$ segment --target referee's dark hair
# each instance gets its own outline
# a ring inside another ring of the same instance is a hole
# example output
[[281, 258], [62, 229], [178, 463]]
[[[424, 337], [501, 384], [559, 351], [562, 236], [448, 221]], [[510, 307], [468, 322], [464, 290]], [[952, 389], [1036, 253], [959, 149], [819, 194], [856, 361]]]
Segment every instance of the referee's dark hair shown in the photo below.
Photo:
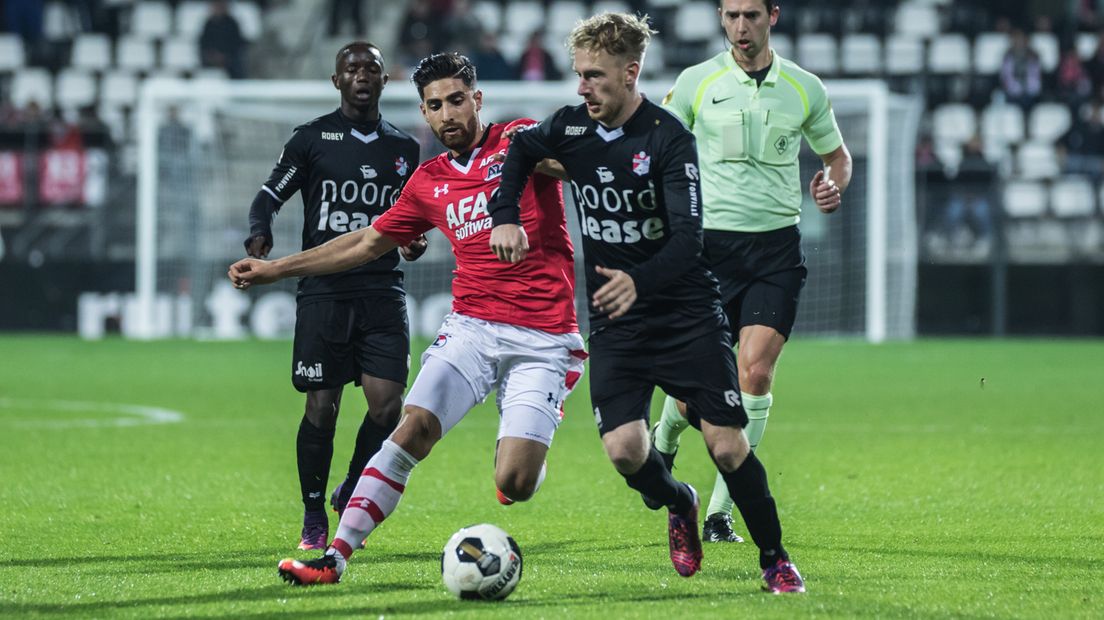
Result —
[[[775, 0], [763, 0], [766, 6], [767, 12], [770, 13], [773, 9], [775, 5]], [[723, 10], [724, 0], [719, 0], [719, 4]]]
[[411, 80], [417, 88], [420, 98], [424, 98], [424, 88], [430, 83], [437, 80], [454, 78], [459, 79], [470, 88], [474, 88], [476, 81], [476, 67], [467, 57], [457, 52], [437, 53], [422, 59], [412, 73]]

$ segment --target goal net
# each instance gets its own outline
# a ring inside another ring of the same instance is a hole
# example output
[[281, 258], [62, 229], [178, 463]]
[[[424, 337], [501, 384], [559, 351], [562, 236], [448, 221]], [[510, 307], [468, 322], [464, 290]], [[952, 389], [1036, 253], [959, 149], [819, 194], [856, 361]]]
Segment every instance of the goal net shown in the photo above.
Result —
[[[124, 313], [124, 334], [139, 338], [182, 337], [225, 338], [290, 336], [295, 321], [294, 280], [241, 293], [230, 288], [225, 276], [228, 264], [244, 255], [248, 207], [296, 126], [336, 108], [339, 94], [326, 82], [236, 81], [194, 82], [158, 79], [147, 82], [138, 107], [137, 285], [131, 312]], [[866, 337], [872, 341], [913, 337], [916, 260], [912, 155], [919, 115], [918, 105], [889, 93], [881, 82], [828, 82], [837, 119], [855, 161], [854, 179], [839, 213], [824, 217], [807, 198], [801, 226], [809, 270], [795, 331], [803, 335]], [[446, 239], [435, 231], [430, 236], [430, 250], [417, 262], [404, 264], [413, 335], [432, 336], [449, 308], [453, 258]], [[483, 121], [494, 122], [524, 117], [542, 119], [560, 106], [578, 102], [570, 84], [481, 83], [484, 97]], [[384, 91], [380, 111], [387, 120], [420, 138], [423, 160], [442, 151], [420, 115], [415, 88], [395, 82]], [[274, 222], [273, 258], [299, 251], [303, 222], [302, 201], [297, 196], [284, 205]], [[819, 163], [814, 153], [802, 152], [802, 176], [806, 184]], [[642, 90], [658, 101], [670, 83], [644, 83]], [[580, 261], [577, 261], [580, 319], [586, 324]], [[567, 191], [569, 224], [578, 249], [578, 226]]]

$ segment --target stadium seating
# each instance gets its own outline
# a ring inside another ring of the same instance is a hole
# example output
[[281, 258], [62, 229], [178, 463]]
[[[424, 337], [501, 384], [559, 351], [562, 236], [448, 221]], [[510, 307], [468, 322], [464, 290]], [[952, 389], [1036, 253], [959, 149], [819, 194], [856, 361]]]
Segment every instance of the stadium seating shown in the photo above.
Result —
[[1030, 181], [1012, 181], [1005, 185], [1003, 195], [1003, 204], [1006, 215], [1012, 218], [1039, 218], [1046, 214], [1046, 209], [1048, 202], [1047, 190], [1042, 183]]
[[112, 47], [110, 38], [105, 34], [86, 33], [78, 36], [72, 44], [70, 64], [73, 66], [93, 70], [104, 70], [112, 66]]
[[172, 9], [167, 2], [152, 0], [145, 0], [135, 4], [131, 13], [130, 34], [139, 37], [150, 39], [163, 39], [172, 33]]
[[24, 46], [22, 39], [16, 35], [4, 33], [0, 35], [0, 71], [8, 71], [24, 67], [26, 60]]
[[1096, 210], [1095, 193], [1092, 185], [1088, 179], [1077, 176], [1068, 176], [1057, 180], [1052, 183], [1050, 191], [1050, 205], [1055, 215], [1062, 218], [1084, 218], [1093, 216]]
[[807, 69], [818, 74], [836, 74], [839, 70], [837, 43], [836, 38], [829, 34], [804, 34], [797, 41], [798, 63]]
[[1044, 102], [1036, 105], [1031, 111], [1028, 122], [1030, 139], [1040, 141], [1056, 142], [1070, 129], [1072, 121], [1070, 108], [1064, 104]]
[[881, 43], [877, 36], [867, 33], [845, 34], [842, 41], [840, 58], [842, 72], [849, 76], [875, 75], [881, 72], [883, 66], [882, 47]]
[[64, 110], [73, 110], [95, 104], [97, 100], [97, 79], [91, 72], [78, 68], [68, 68], [61, 71], [55, 79], [54, 90], [56, 94], [56, 104]]
[[23, 108], [32, 102], [44, 109], [50, 108], [54, 103], [52, 77], [46, 69], [29, 67], [20, 69], [14, 73], [11, 84], [10, 99], [17, 108]]
[[992, 32], [980, 33], [975, 40], [974, 49], [973, 70], [979, 74], [990, 75], [998, 73], [1010, 44], [1009, 36], [1005, 33]]

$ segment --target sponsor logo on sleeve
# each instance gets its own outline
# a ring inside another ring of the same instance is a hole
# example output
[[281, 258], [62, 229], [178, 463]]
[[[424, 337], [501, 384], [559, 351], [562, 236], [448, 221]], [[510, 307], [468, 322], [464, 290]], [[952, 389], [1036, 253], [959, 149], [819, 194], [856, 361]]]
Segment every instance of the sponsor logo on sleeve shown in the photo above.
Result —
[[690, 179], [694, 181], [699, 181], [699, 174], [698, 169], [696, 165], [692, 163], [684, 163], [685, 172], [686, 176]]

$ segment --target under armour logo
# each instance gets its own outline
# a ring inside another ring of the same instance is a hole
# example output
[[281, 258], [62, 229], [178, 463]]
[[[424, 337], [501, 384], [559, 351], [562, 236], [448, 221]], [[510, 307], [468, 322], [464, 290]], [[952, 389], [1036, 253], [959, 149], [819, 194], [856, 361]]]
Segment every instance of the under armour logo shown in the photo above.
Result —
[[438, 198], [442, 195], [447, 195], [449, 191], [449, 187], [447, 183], [446, 183], [441, 186], [436, 186], [434, 189], [434, 197]]
[[556, 401], [554, 396], [552, 392], [548, 392], [547, 402], [551, 403], [555, 403]]

